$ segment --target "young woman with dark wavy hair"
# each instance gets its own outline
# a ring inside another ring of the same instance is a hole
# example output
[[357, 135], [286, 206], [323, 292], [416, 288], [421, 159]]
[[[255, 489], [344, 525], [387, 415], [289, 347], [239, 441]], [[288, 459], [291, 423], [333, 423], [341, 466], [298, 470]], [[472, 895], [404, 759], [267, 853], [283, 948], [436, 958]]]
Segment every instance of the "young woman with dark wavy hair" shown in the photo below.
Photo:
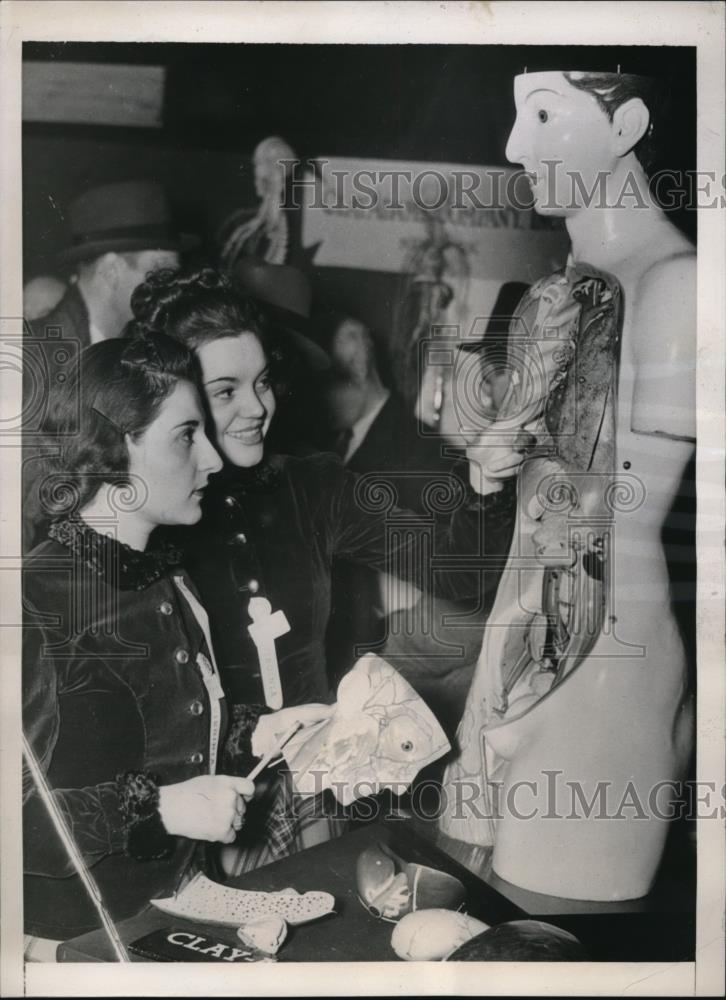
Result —
[[[201, 500], [209, 478], [223, 464], [206, 434], [195, 359], [183, 345], [159, 333], [136, 338], [104, 341], [90, 347], [56, 401], [53, 427], [61, 453], [43, 484], [45, 507], [55, 514], [46, 539], [24, 561], [23, 727], [31, 750], [86, 867], [90, 869], [112, 921], [135, 915], [152, 898], [170, 895], [201, 861], [204, 842], [232, 842], [241, 826], [255, 785], [244, 777], [253, 766], [248, 738], [264, 707], [228, 704], [223, 695], [204, 609], [174, 547], [150, 544], [150, 535], [159, 525], [192, 525], [201, 518]], [[96, 928], [98, 915], [53, 825], [45, 799], [28, 768], [23, 774], [24, 904], [29, 958], [52, 960], [56, 942]], [[328, 706], [317, 706], [309, 718], [324, 718]], [[307, 722], [310, 708], [296, 711]]]

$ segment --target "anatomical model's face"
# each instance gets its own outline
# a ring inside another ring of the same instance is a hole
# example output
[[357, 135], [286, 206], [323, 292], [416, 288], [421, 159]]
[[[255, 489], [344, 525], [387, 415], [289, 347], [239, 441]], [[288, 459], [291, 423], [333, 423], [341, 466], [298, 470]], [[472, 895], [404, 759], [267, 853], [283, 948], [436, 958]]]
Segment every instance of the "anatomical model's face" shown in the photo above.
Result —
[[591, 93], [572, 86], [561, 72], [521, 74], [515, 78], [514, 87], [516, 118], [506, 146], [506, 156], [511, 162], [520, 164], [529, 175], [536, 211], [541, 214], [567, 216], [583, 207], [585, 199], [583, 193], [598, 189], [598, 178], [612, 171], [618, 160], [613, 148], [614, 127]]

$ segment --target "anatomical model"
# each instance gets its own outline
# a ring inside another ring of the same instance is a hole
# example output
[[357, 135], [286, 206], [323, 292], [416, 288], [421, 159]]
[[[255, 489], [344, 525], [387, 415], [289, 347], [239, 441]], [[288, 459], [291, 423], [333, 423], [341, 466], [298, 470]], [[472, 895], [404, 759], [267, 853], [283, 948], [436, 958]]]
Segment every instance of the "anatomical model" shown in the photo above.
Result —
[[695, 252], [649, 194], [646, 171], [653, 134], [653, 81], [630, 74], [549, 72], [524, 73], [515, 79], [516, 120], [507, 145], [507, 157], [529, 172], [537, 212], [564, 216], [572, 246], [567, 268], [537, 283], [524, 297], [510, 328], [510, 383], [497, 419], [475, 443], [483, 457], [526, 432], [533, 436], [519, 473], [517, 525], [458, 733], [459, 754], [446, 771], [441, 829], [455, 839], [493, 847], [492, 865], [498, 875], [529, 890], [574, 898], [604, 900], [636, 898], [649, 892], [662, 854], [671, 802], [688, 764], [693, 728], [692, 698], [688, 689], [686, 648], [674, 613], [662, 531], [693, 459], [695, 431]]

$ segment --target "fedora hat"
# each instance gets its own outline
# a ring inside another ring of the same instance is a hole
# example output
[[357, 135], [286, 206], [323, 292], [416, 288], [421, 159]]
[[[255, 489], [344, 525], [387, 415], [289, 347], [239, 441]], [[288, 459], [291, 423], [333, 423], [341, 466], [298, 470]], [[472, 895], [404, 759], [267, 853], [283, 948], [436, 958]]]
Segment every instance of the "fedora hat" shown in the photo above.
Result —
[[90, 188], [71, 203], [67, 211], [72, 242], [59, 255], [60, 262], [66, 264], [96, 258], [107, 252], [132, 252], [157, 249], [161, 250], [184, 251], [198, 244], [198, 238], [177, 232], [172, 223], [170, 207], [164, 190], [158, 183], [149, 181], [127, 181]]
[[236, 261], [230, 273], [234, 287], [239, 291], [263, 304], [265, 313], [277, 329], [283, 332], [300, 351], [315, 370], [320, 371], [330, 368], [331, 362], [325, 350], [316, 343], [312, 336], [310, 320], [312, 294], [309, 282], [304, 273], [292, 265], [272, 264], [250, 256], [243, 256]]

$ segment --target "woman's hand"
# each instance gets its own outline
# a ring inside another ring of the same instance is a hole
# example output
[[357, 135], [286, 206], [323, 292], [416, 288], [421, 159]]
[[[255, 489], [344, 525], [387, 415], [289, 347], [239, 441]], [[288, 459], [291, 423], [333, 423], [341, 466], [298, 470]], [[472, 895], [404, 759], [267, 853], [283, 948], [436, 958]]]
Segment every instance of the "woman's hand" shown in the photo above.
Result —
[[175, 784], [159, 786], [159, 814], [168, 833], [196, 840], [217, 841], [231, 844], [242, 826], [245, 812], [245, 801], [254, 795], [254, 783], [243, 777], [223, 775], [203, 775]]
[[470, 484], [478, 494], [483, 495], [500, 491], [503, 486], [503, 481], [517, 474], [526, 455], [536, 442], [535, 436], [524, 430], [520, 430], [515, 436], [509, 427], [506, 434], [502, 433], [494, 422], [489, 428], [467, 443], [466, 454], [469, 465]]
[[303, 727], [312, 726], [330, 717], [334, 708], [328, 704], [312, 703], [306, 705], [289, 707], [260, 717], [252, 737], [252, 751], [255, 756], [262, 757], [274, 748], [279, 739], [299, 721]]

